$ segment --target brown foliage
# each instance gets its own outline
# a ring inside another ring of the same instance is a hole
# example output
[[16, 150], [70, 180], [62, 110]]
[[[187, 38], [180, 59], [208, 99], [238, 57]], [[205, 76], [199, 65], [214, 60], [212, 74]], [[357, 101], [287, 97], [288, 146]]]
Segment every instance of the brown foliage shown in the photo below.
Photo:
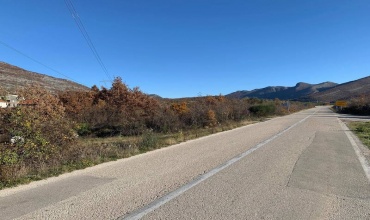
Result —
[[207, 122], [208, 126], [213, 127], [217, 125], [217, 121], [215, 112], [212, 110], [208, 110], [207, 115]]
[[180, 103], [174, 103], [171, 105], [171, 109], [177, 114], [180, 115], [184, 115], [188, 113], [189, 111], [189, 109], [186, 102], [182, 102]]
[[18, 92], [19, 97], [23, 98], [27, 100], [32, 100], [37, 103], [34, 107], [30, 108], [22, 108], [22, 111], [27, 112], [27, 114], [40, 114], [39, 119], [44, 121], [46, 120], [60, 118], [64, 117], [64, 108], [58, 97], [52, 94], [40, 86], [36, 84], [37, 85], [32, 85], [23, 89]]
[[73, 115], [79, 115], [85, 112], [86, 112], [86, 110], [92, 106], [92, 102], [94, 97], [94, 92], [92, 91], [67, 91], [59, 94], [59, 98], [63, 104], [65, 108], [65, 112], [68, 114]]
[[138, 134], [145, 130], [146, 125], [153, 117], [159, 109], [159, 103], [154, 99], [143, 93], [137, 88], [131, 89], [123, 83], [121, 78], [115, 78], [110, 89], [102, 88], [100, 91], [95, 85], [90, 92], [73, 92], [65, 93], [60, 95], [69, 116], [79, 122], [77, 123], [87, 123], [92, 130], [98, 132], [100, 136], [108, 136], [120, 134], [127, 135]]

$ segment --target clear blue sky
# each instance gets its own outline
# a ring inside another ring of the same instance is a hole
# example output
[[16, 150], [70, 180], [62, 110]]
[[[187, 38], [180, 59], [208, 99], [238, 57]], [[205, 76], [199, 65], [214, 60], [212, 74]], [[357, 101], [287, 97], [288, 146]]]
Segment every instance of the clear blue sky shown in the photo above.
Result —
[[[119, 76], [131, 87], [139, 86], [144, 92], [172, 98], [205, 95], [227, 94], [239, 90], [249, 90], [273, 85], [292, 86], [298, 82], [317, 83], [328, 81], [340, 83], [361, 78], [370, 75], [370, 0], [306, 0], [156, 0], [72, 0], [76, 10], [110, 75]], [[0, 44], [0, 60], [33, 71], [61, 78], [69, 78], [90, 87], [95, 84], [100, 86], [110, 79], [103, 71], [94, 57], [63, 0], [0, 0], [0, 41], [9, 45], [63, 74], [56, 73]]]

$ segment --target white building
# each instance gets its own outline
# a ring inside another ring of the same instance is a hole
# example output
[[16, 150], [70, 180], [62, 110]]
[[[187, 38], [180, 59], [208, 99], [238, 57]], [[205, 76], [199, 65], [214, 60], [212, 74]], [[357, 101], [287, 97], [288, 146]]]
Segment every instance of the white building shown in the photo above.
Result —
[[5, 108], [9, 105], [8, 104], [6, 101], [2, 100], [0, 100], [0, 108]]
[[5, 99], [8, 103], [8, 107], [17, 107], [18, 101], [18, 95], [9, 95], [11, 94], [7, 95], [6, 94]]

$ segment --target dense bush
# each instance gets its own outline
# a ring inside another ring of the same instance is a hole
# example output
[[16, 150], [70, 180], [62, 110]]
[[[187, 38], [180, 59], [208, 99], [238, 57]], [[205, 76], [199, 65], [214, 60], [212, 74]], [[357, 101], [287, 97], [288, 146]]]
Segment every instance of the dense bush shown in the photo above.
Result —
[[37, 103], [37, 105], [33, 105], [1, 110], [1, 117], [0, 124], [3, 129], [2, 134], [8, 137], [15, 137], [13, 144], [10, 140], [0, 143], [0, 180], [6, 178], [10, 168], [13, 169], [20, 169], [22, 164], [28, 167], [46, 165], [52, 163], [57, 163], [62, 160], [65, 152], [72, 146], [76, 139], [76, 134], [73, 129], [74, 125], [65, 115], [64, 108], [57, 97], [39, 86], [31, 86], [19, 92], [19, 95], [32, 103]]
[[343, 109], [339, 112], [347, 114], [362, 115], [370, 115], [370, 104], [366, 104], [361, 106], [359, 105], [351, 105]]
[[94, 86], [91, 91], [83, 92], [66, 92], [59, 94], [60, 99], [63, 103], [66, 109], [66, 112], [69, 118], [84, 126], [84, 131], [81, 135], [95, 134], [97, 136], [102, 137], [120, 135], [138, 135], [142, 133], [146, 130], [146, 123], [152, 120], [159, 107], [158, 101], [141, 92], [138, 88], [130, 89], [124, 84], [120, 78], [117, 78], [113, 81], [111, 89], [102, 88], [101, 90]]
[[370, 97], [365, 95], [355, 98], [353, 98], [349, 101], [349, 105], [346, 107], [339, 110], [340, 113], [350, 114], [359, 115], [370, 115]]
[[271, 115], [275, 113], [276, 109], [275, 105], [271, 103], [272, 104], [264, 104], [252, 106], [249, 109], [250, 112], [255, 115], [259, 117], [264, 116]]
[[[138, 88], [130, 89], [124, 84], [120, 78], [116, 78], [113, 83], [111, 89], [93, 87], [90, 91], [84, 92], [66, 92], [58, 95], [63, 103], [68, 117], [78, 124], [77, 129], [79, 135], [85, 136], [87, 135], [99, 137], [104, 137], [121, 135], [126, 136], [139, 135], [143, 134], [146, 130], [151, 129], [155, 132], [170, 133], [190, 129], [206, 127], [213, 127], [229, 121], [239, 121], [247, 118], [251, 116], [260, 117], [264, 117], [270, 115], [283, 115], [288, 113], [288, 109], [284, 107], [283, 102], [277, 99], [273, 101], [263, 100], [254, 98], [248, 99], [229, 99], [221, 95], [179, 99], [174, 100], [166, 99], [155, 99], [141, 92]], [[292, 103], [290, 108], [293, 112], [305, 108], [299, 103]]]

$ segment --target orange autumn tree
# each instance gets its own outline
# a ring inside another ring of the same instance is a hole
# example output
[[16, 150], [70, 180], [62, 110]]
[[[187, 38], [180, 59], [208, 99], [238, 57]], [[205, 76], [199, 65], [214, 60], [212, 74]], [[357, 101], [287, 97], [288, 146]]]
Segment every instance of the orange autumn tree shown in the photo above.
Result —
[[207, 113], [207, 125], [211, 127], [215, 127], [217, 124], [217, 120], [215, 112], [212, 110], [208, 110]]
[[77, 120], [81, 120], [81, 115], [90, 108], [91, 108], [93, 101], [94, 96], [94, 92], [95, 91], [92, 90], [88, 91], [67, 91], [59, 93], [59, 98], [65, 108], [65, 112], [70, 115], [73, 119]]
[[121, 77], [116, 77], [113, 82], [111, 88], [106, 92], [105, 101], [108, 104], [107, 109], [111, 112], [112, 118], [115, 122], [112, 128], [121, 134], [126, 135], [134, 135], [142, 133], [147, 127], [148, 120], [150, 120], [159, 106], [158, 102], [154, 99], [140, 91], [138, 87], [131, 89], [125, 84], [123, 83]]
[[186, 102], [183, 102], [179, 103], [174, 103], [171, 105], [171, 109], [179, 115], [181, 116], [186, 114], [190, 111], [188, 107]]

